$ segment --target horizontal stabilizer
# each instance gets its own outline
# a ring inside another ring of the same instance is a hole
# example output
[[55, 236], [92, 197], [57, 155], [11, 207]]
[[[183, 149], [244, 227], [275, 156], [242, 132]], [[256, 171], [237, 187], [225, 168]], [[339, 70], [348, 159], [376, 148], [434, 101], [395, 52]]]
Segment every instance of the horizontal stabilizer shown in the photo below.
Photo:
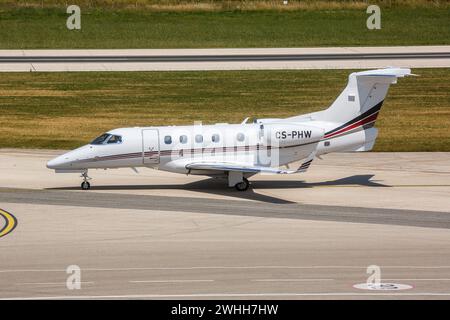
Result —
[[402, 77], [412, 75], [410, 69], [408, 68], [399, 68], [392, 67], [388, 68], [380, 69], [364, 71], [355, 73], [356, 76], [379, 76]]

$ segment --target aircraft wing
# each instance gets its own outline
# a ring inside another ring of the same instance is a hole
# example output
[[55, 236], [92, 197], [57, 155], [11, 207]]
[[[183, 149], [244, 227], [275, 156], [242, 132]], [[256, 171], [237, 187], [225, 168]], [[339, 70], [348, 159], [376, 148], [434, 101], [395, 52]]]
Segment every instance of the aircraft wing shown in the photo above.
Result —
[[260, 173], [262, 172], [267, 173], [282, 174], [291, 173], [287, 170], [278, 168], [258, 166], [252, 166], [239, 163], [227, 162], [206, 162], [198, 161], [200, 162], [195, 162], [187, 164], [186, 168], [190, 170], [207, 170], [228, 171], [232, 171], [250, 173]]
[[269, 167], [250, 165], [234, 162], [230, 162], [198, 161], [186, 164], [186, 169], [191, 170], [208, 170], [227, 171], [231, 171], [249, 173], [261, 173], [284, 174], [289, 174], [301, 172], [305, 172], [309, 167], [313, 160], [314, 156], [309, 156], [300, 166], [297, 170], [289, 170], [273, 167]]

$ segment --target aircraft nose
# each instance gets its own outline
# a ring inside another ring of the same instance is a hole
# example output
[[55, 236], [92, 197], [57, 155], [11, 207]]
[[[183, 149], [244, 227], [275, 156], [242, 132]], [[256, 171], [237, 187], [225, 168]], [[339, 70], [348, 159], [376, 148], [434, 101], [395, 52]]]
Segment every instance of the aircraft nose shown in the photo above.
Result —
[[81, 169], [77, 166], [76, 161], [85, 158], [90, 154], [86, 151], [89, 151], [91, 147], [87, 145], [74, 150], [68, 152], [48, 161], [46, 166], [50, 169], [61, 170], [76, 170]]
[[47, 168], [52, 169], [58, 169], [63, 167], [66, 162], [64, 158], [64, 154], [63, 156], [59, 156], [47, 162]]

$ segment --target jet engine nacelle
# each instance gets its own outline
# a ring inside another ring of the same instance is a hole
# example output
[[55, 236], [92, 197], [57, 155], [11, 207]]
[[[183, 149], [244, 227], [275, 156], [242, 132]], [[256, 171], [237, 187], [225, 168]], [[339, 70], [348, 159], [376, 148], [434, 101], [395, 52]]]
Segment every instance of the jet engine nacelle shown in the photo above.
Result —
[[272, 123], [271, 123], [264, 125], [265, 134], [264, 135], [268, 146], [276, 146], [283, 147], [290, 146], [303, 145], [320, 141], [324, 134], [324, 129], [312, 126], [301, 124]]

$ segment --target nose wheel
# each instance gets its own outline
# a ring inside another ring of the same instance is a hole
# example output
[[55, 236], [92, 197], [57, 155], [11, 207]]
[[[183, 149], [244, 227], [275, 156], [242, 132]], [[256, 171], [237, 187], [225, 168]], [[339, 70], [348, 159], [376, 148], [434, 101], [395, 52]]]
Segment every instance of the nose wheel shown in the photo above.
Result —
[[89, 182], [87, 181], [92, 179], [87, 175], [87, 171], [86, 171], [82, 173], [81, 177], [83, 178], [83, 182], [81, 184], [81, 189], [84, 190], [89, 190], [90, 188], [91, 187]]
[[90, 188], [90, 183], [87, 181], [83, 181], [81, 184], [81, 189], [84, 190], [89, 190]]

